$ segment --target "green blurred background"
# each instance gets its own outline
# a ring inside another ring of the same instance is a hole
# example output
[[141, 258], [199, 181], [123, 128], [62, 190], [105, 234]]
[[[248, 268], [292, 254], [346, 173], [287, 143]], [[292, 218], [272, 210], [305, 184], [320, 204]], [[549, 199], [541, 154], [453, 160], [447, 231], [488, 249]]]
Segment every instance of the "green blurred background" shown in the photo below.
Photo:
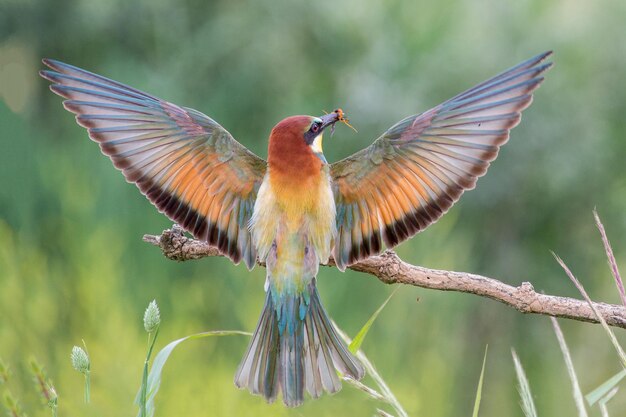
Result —
[[[626, 82], [626, 1], [406, 1], [366, 2], [358, 1], [46, 0], [0, 0], [0, 328], [0, 356], [13, 370], [13, 378], [0, 391], [11, 390], [32, 417], [48, 415], [34, 391], [24, 363], [33, 355], [46, 366], [60, 396], [60, 415], [120, 416], [136, 414], [132, 401], [139, 386], [147, 339], [140, 320], [149, 300], [157, 299], [163, 318], [158, 346], [191, 333], [219, 329], [253, 330], [263, 302], [264, 269], [249, 271], [220, 258], [176, 264], [162, 257], [159, 250], [140, 241], [143, 233], [157, 233], [171, 225], [112, 166], [37, 75], [42, 57], [55, 58], [97, 72], [179, 104], [197, 108], [216, 119], [251, 150], [265, 158], [267, 134], [277, 121], [292, 114], [321, 114], [324, 109], [345, 108], [359, 134], [339, 125], [334, 137], [326, 140], [325, 156], [333, 162], [363, 147], [401, 117], [425, 110], [520, 61], [553, 48], [555, 66], [489, 172], [441, 221], [396, 249], [405, 261], [426, 266], [479, 273], [516, 285], [526, 280], [545, 293], [576, 296], [576, 291], [551, 256], [550, 249], [562, 256], [596, 300], [619, 303], [591, 212], [596, 206], [613, 241], [618, 263], [626, 263]], [[521, 416], [510, 349], [515, 347], [525, 365], [541, 416], [572, 416], [575, 412], [566, 370], [548, 318], [524, 315], [495, 302], [469, 295], [402, 287], [375, 324], [363, 347], [411, 416], [470, 416], [485, 344], [489, 344], [481, 417]], [[305, 416], [372, 415], [379, 404], [351, 387], [291, 411], [234, 388], [232, 378], [248, 341], [243, 336], [191, 341], [176, 350], [167, 365], [156, 405], [159, 416]], [[393, 289], [368, 276], [323, 268], [318, 284], [328, 311], [343, 329], [353, 336]], [[585, 393], [621, 369], [617, 358], [600, 326], [561, 321]], [[92, 405], [82, 405], [82, 377], [71, 369], [68, 353], [84, 338], [92, 357]], [[626, 415], [626, 396], [620, 394], [609, 404], [614, 415]]]

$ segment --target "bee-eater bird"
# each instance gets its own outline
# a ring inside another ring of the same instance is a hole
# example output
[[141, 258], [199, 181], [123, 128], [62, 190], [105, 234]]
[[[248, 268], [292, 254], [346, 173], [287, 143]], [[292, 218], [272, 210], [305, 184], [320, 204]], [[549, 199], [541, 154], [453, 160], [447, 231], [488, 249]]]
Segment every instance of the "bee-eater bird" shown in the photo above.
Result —
[[52, 69], [39, 72], [52, 83], [50, 90], [67, 99], [64, 104], [114, 164], [158, 209], [197, 238], [215, 246], [236, 264], [243, 260], [250, 270], [258, 260], [267, 264], [266, 299], [258, 324], [235, 376], [235, 384], [272, 402], [280, 392], [287, 407], [302, 404], [305, 390], [315, 399], [325, 391], [333, 393], [342, 388], [336, 371], [358, 380], [364, 376], [364, 369], [342, 343], [322, 305], [315, 284], [320, 263], [326, 263], [332, 255], [340, 271], [358, 261], [392, 247], [419, 232], [442, 216], [465, 190], [472, 189], [508, 139], [510, 130], [519, 123], [522, 110], [530, 105], [533, 91], [538, 87], [551, 63], [541, 63], [552, 52], [546, 52], [530, 59], [420, 114], [409, 116], [392, 126], [368, 147], [343, 160], [329, 165], [322, 151], [322, 132], [345, 118], [340, 109], [320, 117], [293, 116], [280, 121], [269, 134], [268, 161], [253, 154], [211, 118], [195, 110], [182, 107], [117, 82], [61, 62], [44, 58], [43, 63]]

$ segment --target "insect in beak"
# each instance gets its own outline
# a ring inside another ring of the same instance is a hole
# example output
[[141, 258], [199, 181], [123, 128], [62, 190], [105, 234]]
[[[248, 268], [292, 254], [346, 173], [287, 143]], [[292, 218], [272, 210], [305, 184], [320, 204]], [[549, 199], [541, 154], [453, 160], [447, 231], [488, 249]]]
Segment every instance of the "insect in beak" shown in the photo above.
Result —
[[[343, 123], [356, 132], [358, 132], [357, 129], [352, 126], [349, 122], [349, 120], [341, 108], [337, 108], [332, 112], [337, 115], [337, 117], [336, 121], [341, 122]], [[331, 136], [332, 137], [334, 133], [335, 129], [335, 123], [333, 123], [331, 127], [330, 137]], [[329, 114], [325, 111], [324, 112], [325, 114]]]

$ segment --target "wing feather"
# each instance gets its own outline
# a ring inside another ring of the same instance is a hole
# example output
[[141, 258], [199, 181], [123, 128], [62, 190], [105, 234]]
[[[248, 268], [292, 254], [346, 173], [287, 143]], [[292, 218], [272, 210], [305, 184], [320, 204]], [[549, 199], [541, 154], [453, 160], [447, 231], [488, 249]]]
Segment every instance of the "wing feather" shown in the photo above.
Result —
[[[500, 147], [508, 140], [510, 131], [521, 120], [521, 112], [531, 104], [533, 91], [543, 82], [543, 73], [551, 67], [552, 63], [542, 63], [552, 52], [546, 52], [530, 59], [458, 95], [436, 107], [421, 114], [407, 117], [390, 128], [369, 147], [331, 166], [337, 213], [337, 235], [335, 240], [334, 257], [340, 269], [363, 258], [380, 253], [383, 241], [387, 247], [392, 247], [425, 228], [444, 214], [460, 197], [465, 190], [474, 188], [477, 178], [485, 174], [491, 162], [497, 157]], [[351, 212], [359, 214], [349, 216]]]
[[256, 252], [251, 242], [248, 224], [258, 189], [265, 173], [266, 163], [239, 143], [223, 128], [209, 117], [195, 110], [178, 106], [136, 89], [79, 68], [55, 60], [43, 60], [51, 70], [40, 71], [41, 76], [52, 82], [50, 89], [65, 99], [64, 107], [76, 115], [77, 123], [88, 130], [90, 138], [99, 144], [102, 151], [124, 175], [129, 182], [135, 183], [140, 190], [159, 210], [178, 223], [197, 238], [205, 240], [236, 262], [243, 259], [250, 269], [256, 261]]

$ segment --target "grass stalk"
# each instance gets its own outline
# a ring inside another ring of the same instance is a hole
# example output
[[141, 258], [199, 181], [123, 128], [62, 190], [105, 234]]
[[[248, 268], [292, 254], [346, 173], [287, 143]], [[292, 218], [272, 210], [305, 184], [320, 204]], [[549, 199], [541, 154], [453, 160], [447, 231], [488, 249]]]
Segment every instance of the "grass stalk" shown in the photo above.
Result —
[[593, 213], [596, 225], [601, 235], [602, 240], [607, 257], [608, 263], [615, 281], [621, 300], [623, 305], [626, 306], [626, 292], [624, 286], [614, 255], [612, 248], [609, 241], [604, 227], [602, 223], [596, 210], [594, 208]]
[[535, 405], [532, 396], [529, 383], [520, 361], [514, 349], [512, 349], [512, 355], [515, 367], [515, 369], [518, 381], [518, 390], [521, 400], [521, 407], [524, 413], [525, 417], [538, 417]]
[[[368, 387], [367, 388], [377, 393], [381, 398], [373, 397], [389, 404], [395, 411], [398, 417], [408, 417], [408, 415], [387, 384], [377, 371], [372, 363], [362, 350], [358, 350], [355, 355], [360, 361], [367, 373], [374, 381], [378, 387], [379, 391], [374, 390]], [[335, 328], [342, 339], [349, 345], [351, 344], [352, 340], [333, 322]], [[350, 378], [343, 378], [346, 382], [350, 383], [360, 389], [362, 388], [354, 383], [354, 380]]]
[[146, 406], [147, 402], [148, 374], [149, 363], [155, 344], [156, 340], [158, 336], [159, 329], [157, 325], [156, 331], [148, 333], [148, 348], [146, 358], [144, 362], [140, 399], [140, 417], [148, 417]]
[[564, 336], [556, 318], [551, 317], [551, 321], [561, 350], [572, 386], [573, 395], [578, 412], [578, 417], [589, 417], [584, 403], [584, 399], [573, 364], [568, 346], [567, 345]]
[[602, 400], [599, 401], [599, 406], [601, 413], [602, 417], [609, 417], [609, 415], [607, 405], [608, 401], [610, 401], [618, 391], [618, 387], [614, 387]]
[[561, 258], [557, 254], [552, 253], [556, 260], [561, 266], [587, 302], [609, 337], [622, 363], [622, 366], [626, 367], [626, 354], [617, 340], [614, 334], [601, 314], [599, 313], [583, 286], [573, 274]]

